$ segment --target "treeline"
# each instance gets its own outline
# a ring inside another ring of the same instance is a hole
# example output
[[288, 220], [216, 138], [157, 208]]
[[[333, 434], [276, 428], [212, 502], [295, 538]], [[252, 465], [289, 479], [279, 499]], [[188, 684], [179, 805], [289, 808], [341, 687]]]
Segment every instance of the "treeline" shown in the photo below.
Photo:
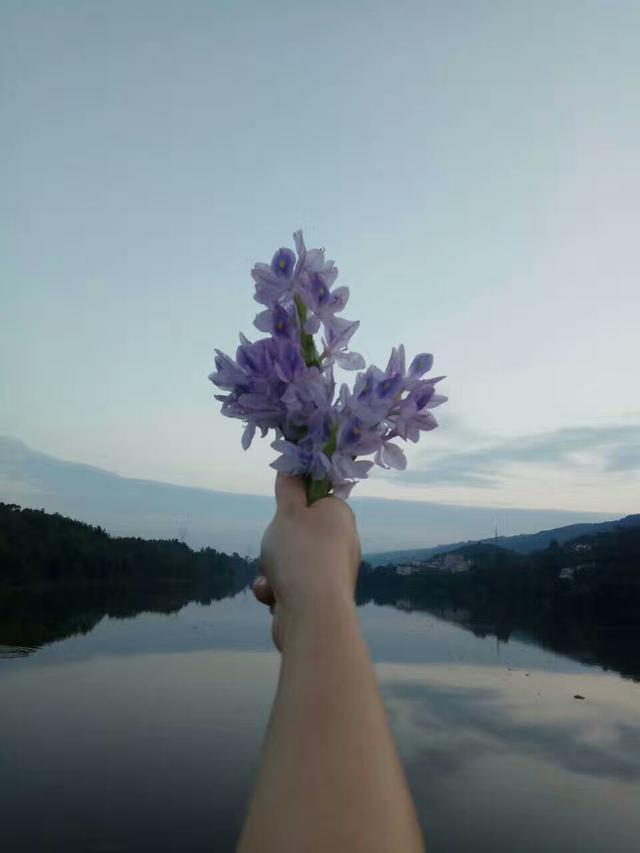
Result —
[[131, 537], [112, 537], [101, 528], [39, 510], [23, 509], [18, 505], [0, 503], [0, 586], [22, 586], [36, 583], [81, 582], [113, 582], [143, 585], [165, 582], [220, 586], [229, 592], [243, 587], [257, 573], [256, 562], [234, 553], [229, 555], [208, 547], [195, 552], [180, 540], [147, 540]]
[[640, 624], [640, 526], [619, 527], [594, 536], [583, 536], [562, 545], [555, 542], [543, 550], [525, 556], [493, 545], [470, 545], [450, 553], [459, 554], [472, 564], [467, 571], [454, 572], [436, 568], [425, 568], [411, 575], [399, 575], [394, 567], [380, 568], [359, 577], [358, 600], [385, 604], [410, 601], [415, 608], [464, 608], [475, 618], [508, 624], [514, 622], [533, 624], [556, 622], [568, 616], [589, 621], [636, 627]]

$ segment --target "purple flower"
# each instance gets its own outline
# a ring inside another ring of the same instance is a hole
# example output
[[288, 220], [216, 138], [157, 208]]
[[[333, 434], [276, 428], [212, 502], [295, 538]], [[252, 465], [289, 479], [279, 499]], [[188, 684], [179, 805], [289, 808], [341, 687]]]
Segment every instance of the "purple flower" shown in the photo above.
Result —
[[317, 446], [310, 437], [304, 437], [297, 443], [281, 439], [272, 442], [271, 446], [282, 454], [270, 464], [274, 469], [290, 475], [311, 475], [314, 479], [321, 480], [327, 477], [331, 468], [330, 462], [324, 450]]
[[343, 286], [332, 290], [339, 271], [332, 261], [325, 261], [323, 249], [306, 249], [301, 232], [296, 232], [296, 245], [299, 256], [299, 264], [296, 291], [304, 303], [307, 313], [305, 331], [309, 334], [315, 334], [322, 324], [324, 328], [324, 356], [329, 363], [337, 362], [343, 369], [361, 369], [364, 365], [364, 360], [361, 355], [347, 351], [348, 342], [359, 326], [359, 321], [354, 322], [334, 316], [345, 308], [349, 298], [349, 289]]
[[381, 436], [377, 428], [368, 425], [355, 415], [342, 420], [337, 433], [337, 450], [355, 456], [369, 454], [378, 450], [382, 442]]
[[334, 388], [333, 377], [328, 374], [323, 374], [315, 367], [308, 367], [290, 382], [282, 397], [282, 401], [285, 405], [287, 414], [286, 423], [295, 426], [306, 426], [318, 413], [324, 417], [330, 412]]
[[290, 280], [293, 276], [296, 260], [295, 254], [289, 248], [280, 248], [273, 256], [270, 267], [273, 274], [286, 280]]
[[208, 375], [208, 379], [222, 389], [227, 390], [232, 390], [248, 381], [246, 373], [231, 359], [227, 355], [216, 349], [216, 353], [215, 362], [216, 370]]
[[248, 447], [258, 426], [263, 433], [270, 428], [279, 428], [287, 420], [287, 408], [283, 398], [293, 381], [301, 377], [308, 369], [304, 363], [298, 346], [286, 339], [266, 338], [253, 343], [241, 336], [241, 344], [238, 348], [235, 362], [222, 353], [218, 353], [216, 360], [217, 371], [210, 375], [210, 380], [231, 394], [216, 397], [223, 403], [222, 414], [244, 420], [248, 426], [243, 437], [243, 444]]
[[332, 472], [337, 482], [341, 482], [367, 478], [369, 471], [374, 463], [370, 460], [359, 460], [347, 453], [336, 451], [331, 458], [331, 466]]
[[336, 363], [345, 370], [355, 370], [363, 368], [365, 364], [363, 357], [358, 353], [346, 351], [351, 338], [360, 325], [359, 321], [349, 321], [343, 318], [332, 317], [325, 321], [325, 333], [323, 357], [330, 363]]
[[354, 391], [350, 406], [352, 411], [364, 422], [368, 424], [374, 424], [384, 422], [397, 405], [403, 389], [403, 377], [398, 373], [387, 375], [374, 366], [370, 366], [364, 374], [359, 374], [354, 387]]
[[422, 377], [424, 373], [428, 372], [433, 367], [433, 358], [432, 354], [422, 353], [415, 356], [410, 366], [408, 373], [411, 379], [418, 379]]
[[[241, 442], [248, 449], [258, 428], [263, 437], [273, 428], [277, 437], [271, 446], [281, 454], [271, 465], [279, 471], [308, 477], [310, 500], [331, 492], [346, 498], [356, 481], [367, 477], [373, 465], [403, 470], [406, 466], [406, 456], [393, 439], [417, 441], [421, 433], [438, 426], [431, 410], [447, 400], [435, 391], [435, 386], [443, 377], [426, 378], [433, 365], [433, 357], [425, 352], [414, 357], [407, 371], [403, 345], [393, 349], [384, 371], [373, 365], [366, 367], [363, 357], [348, 347], [360, 323], [337, 316], [348, 303], [349, 289], [334, 286], [339, 272], [333, 261], [326, 260], [324, 249], [307, 249], [300, 230], [293, 234], [296, 251], [281, 246], [274, 254], [270, 263], [256, 263], [251, 272], [255, 285], [254, 299], [265, 307], [255, 318], [255, 327], [268, 336], [252, 342], [242, 335], [234, 359], [216, 349], [215, 368], [208, 378], [225, 393], [214, 396], [222, 403], [222, 414], [245, 422]], [[337, 397], [333, 369], [334, 365], [359, 372], [352, 390], [343, 384]], [[323, 327], [322, 346], [317, 346], [313, 336]]]
[[331, 469], [331, 465], [327, 451], [332, 431], [332, 425], [331, 418], [328, 412], [319, 410], [309, 416], [307, 433], [295, 443], [281, 438], [273, 442], [271, 446], [283, 454], [270, 465], [275, 469], [290, 474], [310, 474], [314, 479], [321, 480], [328, 477]]
[[299, 339], [299, 322], [297, 313], [294, 307], [287, 309], [280, 304], [276, 303], [273, 307], [268, 308], [257, 315], [254, 321], [254, 324], [258, 330], [269, 334], [276, 338], [289, 339], [287, 340]]
[[292, 298], [298, 270], [294, 253], [289, 248], [280, 248], [275, 253], [270, 264], [259, 262], [255, 264], [251, 272], [252, 277], [255, 283], [255, 290], [254, 299], [258, 302], [272, 308], [276, 303], [290, 301]]
[[[304, 241], [302, 231], [299, 230], [293, 234], [298, 256], [298, 263], [296, 267], [296, 272], [299, 276], [302, 272], [308, 273], [317, 272], [326, 272], [334, 267], [334, 261], [325, 261], [324, 253], [325, 249], [313, 249], [307, 250]], [[337, 269], [335, 274], [337, 275]]]
[[401, 470], [406, 469], [407, 460], [401, 448], [393, 444], [389, 441], [385, 441], [375, 455], [375, 463], [384, 468], [395, 468]]

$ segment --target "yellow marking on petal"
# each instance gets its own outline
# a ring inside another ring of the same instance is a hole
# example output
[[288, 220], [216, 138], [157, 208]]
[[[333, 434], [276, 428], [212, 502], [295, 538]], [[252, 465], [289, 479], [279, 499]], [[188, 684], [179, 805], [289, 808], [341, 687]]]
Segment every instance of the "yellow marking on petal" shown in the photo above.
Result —
[[281, 259], [279, 263], [279, 265], [281, 269], [285, 269], [286, 265], [286, 263], [285, 259]]

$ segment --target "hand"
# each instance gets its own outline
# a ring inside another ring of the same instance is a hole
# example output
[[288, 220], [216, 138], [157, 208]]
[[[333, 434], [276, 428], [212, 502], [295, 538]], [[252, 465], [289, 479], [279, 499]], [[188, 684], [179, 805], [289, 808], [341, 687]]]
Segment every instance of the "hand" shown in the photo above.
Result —
[[278, 473], [275, 485], [277, 506], [276, 513], [262, 540], [260, 564], [262, 573], [253, 584], [253, 592], [258, 600], [269, 606], [273, 615], [272, 636], [276, 646], [282, 653], [293, 625], [314, 619], [322, 611], [344, 601], [353, 603], [357, 575], [361, 559], [361, 548], [353, 512], [346, 502], [334, 496], [325, 497], [309, 506], [303, 479]]

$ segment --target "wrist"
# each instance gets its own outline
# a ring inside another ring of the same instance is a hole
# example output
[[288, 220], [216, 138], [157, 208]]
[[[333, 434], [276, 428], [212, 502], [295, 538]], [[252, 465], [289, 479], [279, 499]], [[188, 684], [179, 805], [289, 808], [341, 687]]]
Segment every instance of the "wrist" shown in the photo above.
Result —
[[345, 626], [357, 624], [357, 613], [353, 592], [343, 587], [332, 588], [328, 583], [320, 589], [312, 591], [294, 602], [282, 607], [283, 647], [284, 651], [289, 651], [292, 647], [317, 640], [325, 647], [342, 633]]

